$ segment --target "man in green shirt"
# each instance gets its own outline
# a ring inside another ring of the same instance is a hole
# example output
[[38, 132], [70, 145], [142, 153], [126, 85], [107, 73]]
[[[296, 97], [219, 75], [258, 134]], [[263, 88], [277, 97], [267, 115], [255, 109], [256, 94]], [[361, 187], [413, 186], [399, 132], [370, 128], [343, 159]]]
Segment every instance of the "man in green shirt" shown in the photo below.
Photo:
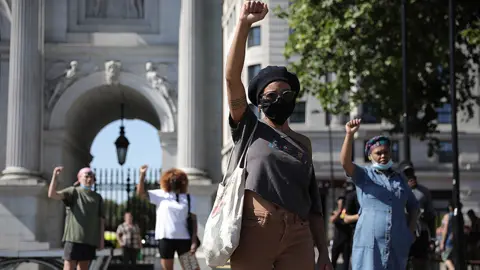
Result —
[[74, 186], [66, 188], [60, 191], [56, 191], [57, 178], [63, 169], [63, 167], [55, 167], [48, 192], [48, 197], [57, 200], [62, 200], [67, 209], [63, 239], [64, 245], [64, 270], [74, 270], [76, 265], [78, 270], [87, 270], [91, 260], [95, 259], [96, 255], [96, 249], [102, 249], [104, 244], [103, 236], [104, 234], [104, 208], [102, 196], [92, 189], [95, 181], [95, 177], [93, 171], [89, 168], [84, 168], [79, 171], [77, 175], [79, 186]]

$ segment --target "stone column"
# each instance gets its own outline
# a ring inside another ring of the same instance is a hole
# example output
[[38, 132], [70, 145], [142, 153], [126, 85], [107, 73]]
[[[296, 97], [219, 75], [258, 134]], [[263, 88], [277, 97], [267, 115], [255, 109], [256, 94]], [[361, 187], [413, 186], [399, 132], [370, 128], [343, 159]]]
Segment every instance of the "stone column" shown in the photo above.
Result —
[[165, 171], [172, 168], [176, 166], [177, 156], [177, 143], [176, 134], [174, 133], [160, 133], [160, 141], [162, 149], [162, 170]]
[[203, 104], [206, 93], [203, 83], [203, 69], [207, 68], [203, 58], [203, 33], [202, 23], [205, 18], [202, 17], [203, 9], [203, 1], [193, 0], [181, 0], [180, 24], [179, 37], [178, 94], [178, 147], [177, 166], [193, 176], [200, 176], [204, 175], [206, 160], [206, 153], [204, 127], [204, 108]]
[[40, 21], [40, 0], [14, 0], [12, 4], [12, 24], [11, 31], [9, 77], [8, 98], [8, 111], [6, 153], [6, 168], [3, 172], [2, 180], [33, 179], [39, 179], [41, 143], [42, 115], [42, 92], [41, 51], [39, 44], [43, 42], [39, 29], [42, 25]]

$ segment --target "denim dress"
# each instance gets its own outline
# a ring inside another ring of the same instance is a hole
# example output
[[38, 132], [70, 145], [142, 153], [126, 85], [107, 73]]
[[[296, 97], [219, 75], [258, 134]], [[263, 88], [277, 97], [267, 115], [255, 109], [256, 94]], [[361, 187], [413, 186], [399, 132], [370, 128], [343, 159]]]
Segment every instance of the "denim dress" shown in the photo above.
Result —
[[413, 193], [402, 175], [392, 170], [390, 170], [385, 174], [369, 166], [365, 167], [356, 165], [352, 179], [356, 186], [357, 195], [360, 206], [359, 217], [354, 234], [352, 254], [352, 270], [370, 270], [391, 269], [406, 270], [408, 256], [410, 247], [413, 241], [413, 236], [408, 226], [405, 208], [409, 214], [418, 210], [418, 203]]

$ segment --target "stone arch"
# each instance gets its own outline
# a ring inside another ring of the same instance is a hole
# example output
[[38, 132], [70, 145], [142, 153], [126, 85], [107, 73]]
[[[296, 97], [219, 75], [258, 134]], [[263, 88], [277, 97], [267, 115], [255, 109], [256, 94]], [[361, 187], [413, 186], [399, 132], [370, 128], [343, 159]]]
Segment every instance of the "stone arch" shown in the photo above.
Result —
[[[46, 112], [43, 139], [43, 160], [42, 165], [43, 171], [50, 172], [52, 168], [61, 164], [67, 168], [64, 174], [74, 177], [74, 173], [77, 168], [89, 165], [93, 158], [91, 154], [91, 145], [98, 134], [104, 127], [120, 118], [120, 104], [125, 102], [125, 119], [140, 119], [152, 125], [158, 130], [161, 137], [162, 155], [166, 165], [172, 166], [176, 160], [176, 119], [171, 107], [162, 94], [148, 84], [146, 78], [130, 73], [119, 72], [118, 84], [112, 85], [105, 85], [105, 72], [96, 72], [79, 79], [66, 89], [50, 110]], [[127, 138], [129, 133], [128, 128], [126, 132]], [[113, 137], [112, 143], [117, 138]]]
[[[104, 72], [95, 72], [74, 82], [72, 85], [67, 88], [53, 107], [49, 116], [47, 123], [47, 129], [52, 130], [64, 128], [68, 119], [67, 118], [71, 109], [78, 100], [83, 96], [96, 89], [106, 86]], [[145, 79], [137, 75], [125, 72], [120, 72], [119, 79], [119, 83], [120, 87], [126, 87], [140, 95], [146, 99], [155, 112], [160, 124], [159, 131], [165, 133], [170, 133], [175, 131], [175, 124], [176, 120], [172, 109], [165, 98], [157, 91], [151, 87]]]

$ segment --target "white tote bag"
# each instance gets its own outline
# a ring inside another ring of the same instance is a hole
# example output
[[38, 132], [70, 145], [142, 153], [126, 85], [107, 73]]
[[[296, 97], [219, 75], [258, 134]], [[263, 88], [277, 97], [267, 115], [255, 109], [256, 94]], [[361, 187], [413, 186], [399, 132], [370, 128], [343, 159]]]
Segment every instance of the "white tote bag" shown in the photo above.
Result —
[[219, 185], [213, 208], [206, 223], [202, 245], [206, 260], [207, 265], [211, 267], [222, 266], [226, 264], [235, 250], [239, 243], [241, 230], [245, 187], [244, 167], [247, 152], [256, 129], [258, 122], [257, 122], [252, 132], [239, 161], [234, 171], [228, 178], [223, 180]]

